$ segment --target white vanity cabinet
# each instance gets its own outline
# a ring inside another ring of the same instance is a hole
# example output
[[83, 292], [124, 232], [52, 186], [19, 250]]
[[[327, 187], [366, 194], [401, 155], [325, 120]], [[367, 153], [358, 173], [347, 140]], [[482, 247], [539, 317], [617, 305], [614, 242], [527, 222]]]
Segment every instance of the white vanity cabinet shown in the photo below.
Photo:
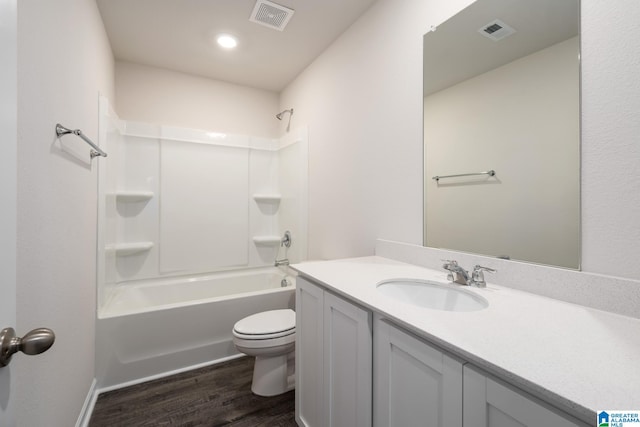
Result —
[[450, 427], [462, 427], [463, 367], [462, 362], [383, 320], [376, 315], [374, 322], [374, 427], [403, 426]]
[[586, 425], [520, 390], [495, 379], [462, 360], [456, 358], [384, 320], [376, 314], [374, 320], [374, 368], [373, 372], [374, 402], [374, 427], [407, 426], [444, 427], [539, 427], [543, 426], [564, 427], [585, 427]]
[[299, 426], [318, 427], [371, 426], [372, 360], [372, 317], [371, 313], [313, 284], [299, 276], [296, 282], [296, 420]]
[[465, 427], [535, 427], [542, 426], [565, 427], [588, 426], [583, 423], [559, 412], [525, 393], [496, 380], [474, 367], [467, 364], [464, 368], [463, 378], [464, 386], [464, 394], [463, 398], [464, 404], [463, 415]]
[[486, 373], [455, 355], [447, 352], [386, 319], [382, 314], [371, 312], [299, 276], [296, 285], [296, 420], [300, 427], [370, 427], [392, 427], [409, 426], [432, 427], [586, 427], [585, 423], [523, 391]]

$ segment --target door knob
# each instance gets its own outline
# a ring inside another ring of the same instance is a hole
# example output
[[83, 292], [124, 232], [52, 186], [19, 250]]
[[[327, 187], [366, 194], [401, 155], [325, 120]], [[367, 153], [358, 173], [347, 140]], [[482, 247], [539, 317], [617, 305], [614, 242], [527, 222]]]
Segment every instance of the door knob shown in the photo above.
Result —
[[55, 340], [55, 335], [53, 331], [47, 328], [38, 328], [28, 332], [23, 338], [16, 337], [14, 329], [10, 327], [3, 329], [0, 333], [0, 367], [6, 366], [10, 363], [12, 355], [19, 351], [29, 355], [34, 355], [42, 353], [49, 349], [53, 344]]

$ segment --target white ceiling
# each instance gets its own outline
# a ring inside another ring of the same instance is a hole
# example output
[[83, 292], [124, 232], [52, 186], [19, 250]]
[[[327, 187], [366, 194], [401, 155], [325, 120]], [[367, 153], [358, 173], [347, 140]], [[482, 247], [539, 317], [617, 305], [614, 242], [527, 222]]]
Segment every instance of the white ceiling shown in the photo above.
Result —
[[[275, 3], [296, 10], [287, 26], [282, 32], [248, 21], [256, 0], [96, 0], [116, 59], [173, 70], [252, 87], [279, 92], [303, 70], [377, 0], [275, 0]], [[239, 47], [232, 52], [219, 48], [215, 42], [215, 36], [223, 32], [234, 34], [239, 40]]]

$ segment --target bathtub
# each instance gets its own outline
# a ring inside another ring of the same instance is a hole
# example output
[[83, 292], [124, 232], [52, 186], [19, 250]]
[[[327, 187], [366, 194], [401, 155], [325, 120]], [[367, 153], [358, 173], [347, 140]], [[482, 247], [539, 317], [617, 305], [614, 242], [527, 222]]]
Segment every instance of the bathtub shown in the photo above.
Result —
[[99, 389], [114, 388], [175, 372], [230, 358], [239, 355], [232, 342], [232, 329], [235, 322], [248, 315], [267, 310], [286, 308], [294, 308], [295, 288], [295, 276], [286, 275], [288, 286], [282, 287], [281, 283], [285, 275], [281, 269], [269, 267], [183, 278], [163, 279], [118, 285], [99, 312], [96, 329], [96, 378]]

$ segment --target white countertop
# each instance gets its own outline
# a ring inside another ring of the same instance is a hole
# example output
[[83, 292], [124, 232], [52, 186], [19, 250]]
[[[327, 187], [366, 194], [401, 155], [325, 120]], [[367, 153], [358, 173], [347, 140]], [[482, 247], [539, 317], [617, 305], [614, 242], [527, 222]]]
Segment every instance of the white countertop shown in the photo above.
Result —
[[640, 410], [640, 320], [490, 284], [490, 274], [484, 275], [488, 282], [487, 288], [480, 289], [464, 286], [465, 290], [481, 295], [489, 302], [489, 307], [480, 311], [454, 312], [427, 309], [396, 301], [386, 297], [376, 290], [376, 285], [384, 280], [401, 278], [422, 279], [448, 284], [445, 271], [436, 271], [379, 257], [369, 257], [296, 264], [292, 268], [338, 294], [342, 295], [374, 311], [466, 360], [573, 414], [586, 422], [593, 423], [598, 410]]

